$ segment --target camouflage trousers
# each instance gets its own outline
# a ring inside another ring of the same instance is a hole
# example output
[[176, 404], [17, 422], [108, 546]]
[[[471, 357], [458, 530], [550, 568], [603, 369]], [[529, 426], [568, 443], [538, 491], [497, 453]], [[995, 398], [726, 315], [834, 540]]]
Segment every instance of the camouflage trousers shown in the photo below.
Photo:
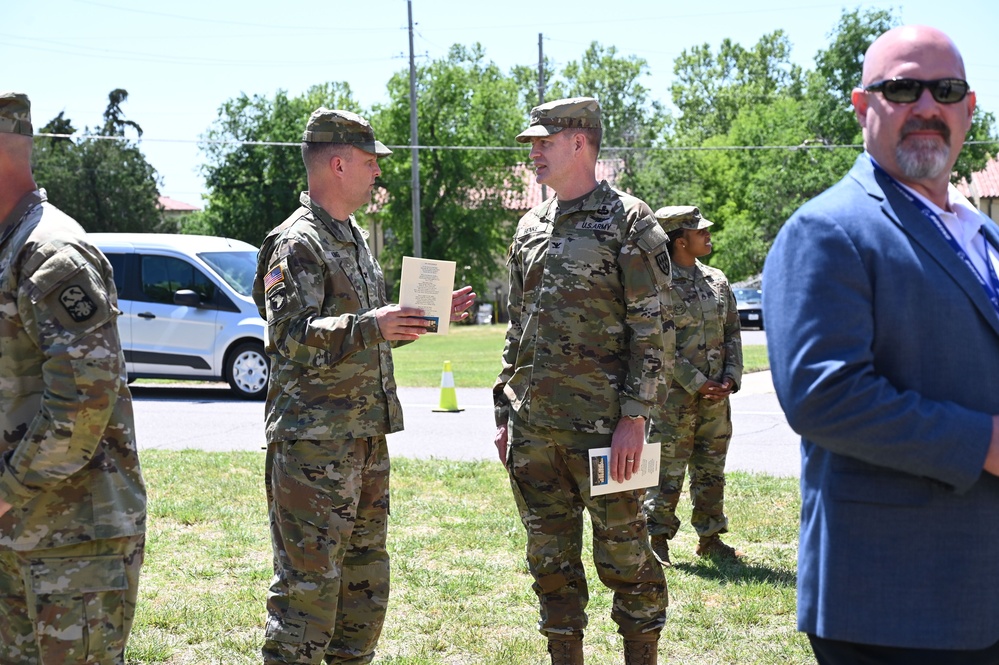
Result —
[[731, 413], [729, 400], [716, 401], [705, 399], [698, 394], [692, 395], [675, 383], [651, 428], [650, 441], [661, 440], [661, 473], [659, 486], [647, 489], [644, 507], [651, 535], [665, 534], [671, 540], [681, 526], [676, 511], [686, 470], [690, 472], [690, 493], [693, 506], [691, 522], [698, 536], [708, 536], [727, 531], [728, 520], [724, 513], [725, 462], [732, 431]]
[[665, 575], [651, 552], [641, 505], [641, 491], [627, 491], [593, 497], [589, 493], [589, 449], [610, 446], [611, 436], [531, 427], [514, 416], [509, 427], [507, 465], [514, 497], [527, 533], [527, 564], [535, 581], [533, 587], [540, 601], [539, 629], [545, 636], [581, 634], [587, 623], [588, 588], [582, 561], [583, 510], [588, 511], [592, 525], [594, 562], [601, 581], [614, 592], [611, 616], [618, 626], [618, 632], [627, 639], [656, 640], [664, 625], [668, 601]]
[[389, 558], [386, 548], [390, 466], [385, 436], [339, 441], [317, 441], [303, 440], [271, 443], [268, 447], [266, 462], [266, 490], [271, 528], [274, 574], [267, 600], [267, 622], [262, 652], [264, 665], [280, 663], [370, 663], [383, 626], [389, 592]]
[[140, 569], [144, 554], [144, 534], [134, 536], [97, 540], [50, 549], [23, 551], [0, 550], [0, 665], [123, 665], [125, 647], [134, 617]]

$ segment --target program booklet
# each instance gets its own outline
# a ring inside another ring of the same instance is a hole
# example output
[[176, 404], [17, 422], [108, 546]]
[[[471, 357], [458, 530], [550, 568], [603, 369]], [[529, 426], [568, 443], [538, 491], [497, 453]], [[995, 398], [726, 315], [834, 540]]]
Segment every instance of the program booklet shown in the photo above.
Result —
[[645, 444], [638, 467], [634, 470], [630, 479], [620, 482], [614, 481], [611, 477], [609, 468], [611, 455], [611, 447], [593, 449], [589, 451], [590, 466], [590, 496], [596, 496], [620, 491], [644, 488], [658, 485], [660, 477], [660, 442]]
[[402, 264], [399, 305], [422, 308], [425, 313], [424, 317], [430, 320], [434, 323], [426, 332], [444, 335], [448, 334], [449, 328], [456, 262], [451, 261], [427, 259], [404, 256]]

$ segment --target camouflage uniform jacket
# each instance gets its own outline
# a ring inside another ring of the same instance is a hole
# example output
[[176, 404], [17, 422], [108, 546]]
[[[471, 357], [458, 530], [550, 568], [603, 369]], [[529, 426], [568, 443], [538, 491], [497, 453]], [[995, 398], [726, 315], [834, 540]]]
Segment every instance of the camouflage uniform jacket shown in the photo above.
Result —
[[380, 331], [373, 311], [386, 303], [383, 275], [367, 246], [365, 234], [352, 217], [345, 223], [336, 221], [304, 192], [301, 196], [302, 207], [267, 235], [260, 249], [253, 296], [262, 317], [267, 321], [267, 351], [272, 361], [266, 404], [266, 437], [269, 442], [299, 439], [322, 440], [366, 437], [398, 431], [403, 428], [402, 410], [397, 396], [390, 345]]
[[660, 314], [660, 295], [669, 290], [670, 266], [665, 235], [648, 206], [640, 200], [617, 191], [603, 182], [579, 204], [561, 211], [553, 197], [529, 212], [519, 222], [508, 256], [509, 278], [509, 319], [501, 371], [493, 390], [497, 426], [505, 424], [511, 408], [519, 418], [536, 426], [601, 434], [612, 433], [620, 416], [648, 416], [660, 384], [672, 374], [675, 332]]
[[694, 266], [686, 268], [674, 264], [672, 270], [672, 318], [676, 328], [676, 361], [674, 381], [691, 394], [695, 394], [709, 378], [720, 383], [727, 377], [732, 379], [737, 390], [741, 383], [743, 364], [740, 325], [736, 302], [728, 281], [722, 271], [696, 261]]
[[23, 550], [45, 549], [94, 540], [136, 535], [145, 532], [146, 495], [136, 448], [132, 405], [117, 326], [117, 296], [108, 259], [86, 241], [84, 231], [76, 222], [46, 202], [44, 192], [36, 191], [23, 198], [8, 217], [0, 222], [0, 425], [4, 437], [0, 442], [0, 498], [14, 507], [0, 518], [0, 548]]

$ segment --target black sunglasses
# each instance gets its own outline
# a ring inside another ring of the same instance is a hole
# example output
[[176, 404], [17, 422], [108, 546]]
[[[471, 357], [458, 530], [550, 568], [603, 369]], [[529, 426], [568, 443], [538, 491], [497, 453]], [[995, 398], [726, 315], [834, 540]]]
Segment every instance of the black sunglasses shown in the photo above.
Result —
[[951, 78], [932, 80], [923, 80], [908, 78], [894, 78], [889, 80], [878, 81], [862, 88], [868, 92], [880, 92], [889, 102], [906, 104], [916, 102], [920, 97], [924, 89], [929, 89], [934, 100], [942, 104], [953, 104], [959, 102], [965, 98], [969, 90], [969, 84], [963, 79]]

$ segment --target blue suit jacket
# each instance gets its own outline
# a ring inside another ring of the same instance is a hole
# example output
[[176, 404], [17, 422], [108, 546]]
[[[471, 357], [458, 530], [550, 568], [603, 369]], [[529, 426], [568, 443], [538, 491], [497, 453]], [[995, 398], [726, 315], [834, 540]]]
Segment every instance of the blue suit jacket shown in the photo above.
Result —
[[[976, 278], [939, 233], [862, 155], [845, 179], [798, 210], [781, 230], [767, 259], [763, 277], [764, 305], [770, 359], [776, 391], [792, 428], [802, 436], [801, 515], [798, 581], [798, 629], [830, 639], [900, 647], [955, 649], [982, 648], [999, 641], [999, 479], [981, 471], [991, 435], [991, 414], [999, 414], [999, 317]], [[986, 222], [987, 240], [999, 248], [999, 226]]]

